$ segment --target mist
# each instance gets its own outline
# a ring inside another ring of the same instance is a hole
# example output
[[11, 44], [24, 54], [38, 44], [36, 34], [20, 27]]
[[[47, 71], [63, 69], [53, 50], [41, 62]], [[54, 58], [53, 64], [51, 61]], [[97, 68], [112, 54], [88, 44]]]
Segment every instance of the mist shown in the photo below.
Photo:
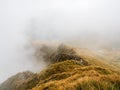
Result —
[[76, 1], [70, 0], [17, 0], [0, 0], [0, 72], [0, 83], [12, 75], [13, 75], [18, 72], [26, 70], [31, 70], [36, 71], [41, 69], [45, 67], [45, 65], [43, 65], [43, 61], [39, 66], [39, 68], [35, 68], [38, 70], [33, 69], [33, 67], [37, 64], [31, 61], [34, 59], [33, 54], [34, 50], [32, 50], [29, 46], [30, 40], [35, 41], [48, 41], [48, 43], [55, 42], [68, 43], [79, 46], [94, 47], [97, 45], [105, 44], [110, 45], [113, 47], [116, 47], [116, 43], [118, 48], [120, 44], [120, 16], [120, 5], [119, 7], [120, 1], [118, 0], [74, 0]]

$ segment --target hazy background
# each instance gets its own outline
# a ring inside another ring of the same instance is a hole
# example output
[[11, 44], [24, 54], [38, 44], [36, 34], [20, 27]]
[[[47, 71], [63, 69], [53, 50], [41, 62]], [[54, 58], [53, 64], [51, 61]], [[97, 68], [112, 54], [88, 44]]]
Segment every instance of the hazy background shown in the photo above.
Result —
[[[111, 43], [116, 45], [120, 43], [120, 0], [0, 0], [0, 83], [6, 79], [10, 76], [20, 71], [28, 70], [32, 70], [32, 68], [36, 66], [34, 66], [33, 62], [30, 62], [30, 59], [32, 59], [32, 55], [31, 50], [26, 50], [25, 46], [29, 43], [29, 39], [41, 40], [58, 41], [65, 41], [72, 42], [77, 44], [86, 42], [92, 45], [100, 44], [102, 43], [111, 44]], [[44, 65], [40, 65], [40, 68], [44, 67]]]

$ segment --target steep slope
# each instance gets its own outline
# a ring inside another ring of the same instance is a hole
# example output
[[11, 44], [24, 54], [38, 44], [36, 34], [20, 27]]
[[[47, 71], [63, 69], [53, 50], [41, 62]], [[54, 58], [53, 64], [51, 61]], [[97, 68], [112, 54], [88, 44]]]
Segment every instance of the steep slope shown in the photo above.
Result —
[[[38, 73], [33, 73], [28, 71], [26, 72], [19, 73], [13, 76], [6, 81], [0, 85], [0, 90], [120, 90], [120, 69], [111, 65], [98, 56], [95, 55], [91, 52], [84, 49], [77, 52], [72, 49], [67, 48], [63, 46], [61, 47], [51, 54], [50, 52], [51, 52], [49, 48], [45, 49], [47, 48], [46, 47], [42, 48], [44, 52], [44, 57], [46, 57], [45, 60], [49, 59], [49, 61], [53, 64], [51, 64], [42, 71]], [[47, 52], [48, 50], [49, 49], [49, 52]]]
[[[29, 78], [24, 79], [24, 81], [16, 79], [14, 77], [10, 77], [13, 79], [16, 80], [11, 82], [10, 79], [7, 80], [7, 82], [9, 81], [11, 83], [4, 82], [2, 86], [7, 87], [3, 89], [0, 88], [0, 90], [30, 90], [28, 89], [37, 90], [120, 90], [120, 75], [112, 70], [110, 69], [105, 68], [98, 66], [92, 65], [86, 66], [82, 64], [77, 61], [73, 60], [66, 60], [68, 61], [59, 62], [50, 66], [45, 70], [37, 74], [33, 75], [33, 74], [29, 76]], [[13, 87], [7, 85], [12, 85], [10, 84], [12, 83]], [[18, 76], [22, 74], [17, 74]], [[28, 73], [27, 71], [26, 74]], [[16, 88], [11, 88], [14, 87]]]
[[31, 90], [119, 90], [120, 88], [120, 75], [116, 73], [110, 69], [105, 68], [98, 66], [92, 65], [86, 66], [79, 63], [73, 60], [68, 60], [66, 61], [57, 63], [53, 65], [52, 65], [47, 69], [39, 74], [38, 75], [40, 79], [39, 83]]

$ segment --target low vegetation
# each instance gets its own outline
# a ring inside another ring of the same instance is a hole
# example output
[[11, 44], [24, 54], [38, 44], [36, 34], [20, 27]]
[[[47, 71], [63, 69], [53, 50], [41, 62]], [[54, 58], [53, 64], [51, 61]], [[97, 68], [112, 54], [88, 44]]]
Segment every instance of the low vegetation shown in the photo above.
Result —
[[66, 60], [68, 61], [60, 62], [55, 64], [50, 66], [50, 67], [39, 74], [38, 74], [40, 78], [40, 82], [31, 90], [119, 90], [120, 88], [120, 75], [109, 69], [100, 67], [101, 66], [88, 65], [90, 66], [84, 66], [77, 62], [73, 60]]
[[36, 54], [38, 59], [40, 59], [39, 56], [41, 53], [42, 52], [44, 60], [47, 62], [47, 61], [50, 63], [48, 67], [40, 72], [35, 74], [30, 72], [26, 72], [20, 73], [10, 78], [2, 84], [0, 86], [0, 90], [120, 90], [120, 75], [119, 68], [117, 68], [111, 65], [100, 58], [94, 55], [87, 52], [82, 51], [76, 52], [78, 50], [65, 46], [66, 45], [61, 45], [57, 48], [52, 48], [45, 46], [44, 46], [37, 51]]

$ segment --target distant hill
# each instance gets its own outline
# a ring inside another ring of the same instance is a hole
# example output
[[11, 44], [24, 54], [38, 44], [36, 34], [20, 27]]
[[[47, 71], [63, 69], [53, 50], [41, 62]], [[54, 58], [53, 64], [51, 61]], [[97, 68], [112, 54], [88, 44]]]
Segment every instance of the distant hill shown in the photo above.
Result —
[[22, 90], [24, 87], [24, 90], [25, 90], [26, 86], [24, 86], [24, 83], [32, 78], [33, 78], [37, 75], [32, 73], [33, 72], [27, 71], [25, 72], [21, 72], [9, 78], [7, 79], [9, 80], [7, 80], [0, 85], [0, 90]]

